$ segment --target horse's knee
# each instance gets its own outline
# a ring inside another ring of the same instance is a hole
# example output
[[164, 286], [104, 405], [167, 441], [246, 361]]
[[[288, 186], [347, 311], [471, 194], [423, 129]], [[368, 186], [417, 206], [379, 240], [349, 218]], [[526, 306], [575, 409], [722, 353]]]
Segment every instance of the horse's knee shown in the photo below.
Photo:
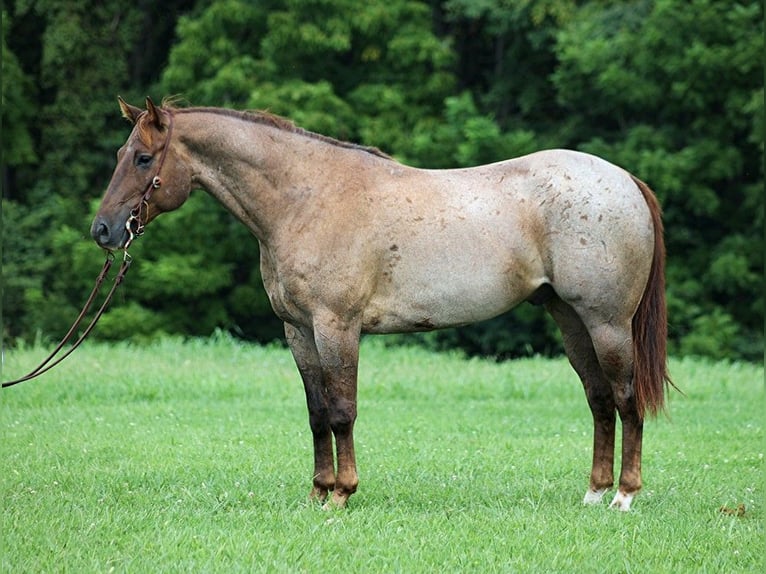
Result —
[[353, 427], [357, 414], [356, 402], [344, 399], [340, 399], [333, 402], [329, 409], [329, 423], [333, 433], [337, 435], [341, 433], [349, 432]]
[[328, 414], [327, 409], [322, 409], [318, 410], [310, 410], [309, 415], [309, 425], [312, 432], [315, 436], [327, 433], [330, 429]]

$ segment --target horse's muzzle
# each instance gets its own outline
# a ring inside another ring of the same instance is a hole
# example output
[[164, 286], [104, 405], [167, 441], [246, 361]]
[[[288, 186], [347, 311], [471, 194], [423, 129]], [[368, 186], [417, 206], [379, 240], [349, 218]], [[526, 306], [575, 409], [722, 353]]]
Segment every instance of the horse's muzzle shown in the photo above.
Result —
[[105, 249], [120, 249], [124, 245], [128, 238], [128, 233], [125, 225], [117, 225], [110, 223], [103, 215], [97, 215], [95, 218], [91, 227], [91, 235], [98, 245]]

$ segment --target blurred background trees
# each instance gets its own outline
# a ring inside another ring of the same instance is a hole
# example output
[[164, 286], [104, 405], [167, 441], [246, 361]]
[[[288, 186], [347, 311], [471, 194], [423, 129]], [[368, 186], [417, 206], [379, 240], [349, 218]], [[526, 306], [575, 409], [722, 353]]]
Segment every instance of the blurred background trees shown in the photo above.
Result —
[[[165, 2], [100, 0], [18, 0], [6, 2], [3, 14], [2, 150], [3, 156], [3, 332], [6, 342], [61, 336], [79, 310], [104, 257], [88, 236], [90, 222], [130, 127], [118, 116], [117, 93], [140, 106], [145, 96], [177, 95], [190, 104], [267, 110], [289, 117], [302, 127], [343, 139], [377, 146], [409, 165], [436, 168], [477, 165], [551, 147], [567, 147], [599, 154], [649, 182], [665, 208], [672, 352], [735, 359], [763, 358], [763, 3], [716, 0], [373, 0], [169, 0]], [[131, 251], [137, 259], [122, 294], [94, 334], [102, 338], [148, 340], [165, 333], [204, 336], [220, 328], [251, 340], [268, 341], [282, 336], [259, 279], [257, 241], [205, 193], [195, 193], [184, 208], [157, 221]], [[560, 352], [559, 335], [540, 310], [525, 304], [511, 314], [471, 327], [416, 336], [427, 345], [501, 357]]]

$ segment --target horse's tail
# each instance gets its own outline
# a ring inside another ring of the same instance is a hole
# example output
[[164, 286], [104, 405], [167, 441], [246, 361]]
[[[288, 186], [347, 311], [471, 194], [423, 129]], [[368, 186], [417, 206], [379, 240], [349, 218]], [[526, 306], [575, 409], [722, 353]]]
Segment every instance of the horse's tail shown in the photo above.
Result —
[[643, 419], [647, 408], [651, 415], [655, 415], [664, 408], [666, 387], [672, 384], [667, 367], [667, 314], [665, 294], [665, 249], [661, 208], [654, 194], [647, 184], [637, 178], [632, 177], [641, 191], [650, 210], [654, 231], [654, 251], [651, 268], [647, 284], [641, 300], [632, 321], [633, 341], [633, 383], [639, 416]]

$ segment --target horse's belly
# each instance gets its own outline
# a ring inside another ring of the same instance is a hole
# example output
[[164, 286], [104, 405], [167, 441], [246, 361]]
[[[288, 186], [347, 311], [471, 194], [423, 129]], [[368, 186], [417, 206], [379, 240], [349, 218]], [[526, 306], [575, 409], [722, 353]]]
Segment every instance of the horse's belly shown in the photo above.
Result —
[[508, 310], [527, 298], [544, 280], [540, 274], [525, 273], [526, 265], [510, 265], [488, 264], [484, 261], [452, 261], [442, 266], [427, 266], [417, 269], [417, 273], [401, 273], [388, 276], [384, 273], [377, 290], [364, 311], [362, 326], [364, 332], [381, 333], [424, 331], [464, 325], [491, 318]]

